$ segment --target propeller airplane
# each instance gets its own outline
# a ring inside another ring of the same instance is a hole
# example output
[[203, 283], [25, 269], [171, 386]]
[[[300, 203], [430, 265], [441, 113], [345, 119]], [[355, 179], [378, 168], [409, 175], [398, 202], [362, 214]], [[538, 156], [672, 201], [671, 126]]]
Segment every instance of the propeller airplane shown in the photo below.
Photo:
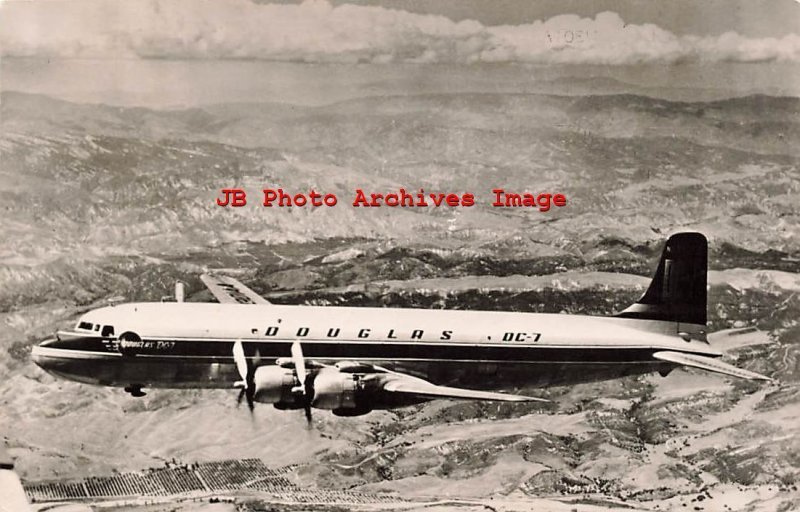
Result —
[[122, 387], [134, 396], [143, 396], [143, 388], [237, 388], [252, 413], [256, 403], [268, 403], [281, 410], [302, 409], [310, 423], [312, 409], [327, 409], [340, 416], [358, 416], [374, 410], [406, 406], [434, 399], [461, 399], [518, 402], [547, 401], [539, 397], [508, 393], [501, 390], [573, 384], [657, 372], [664, 375], [679, 367], [691, 367], [745, 379], [772, 380], [721, 361], [722, 352], [709, 345], [706, 334], [707, 240], [699, 233], [678, 233], [668, 239], [650, 286], [638, 301], [618, 314], [606, 317], [512, 312], [316, 306], [272, 304], [232, 277], [208, 275], [200, 277], [219, 303], [182, 302], [182, 288], [175, 302], [115, 304], [85, 312], [73, 327], [33, 347], [32, 358], [40, 367], [57, 376], [91, 384]]

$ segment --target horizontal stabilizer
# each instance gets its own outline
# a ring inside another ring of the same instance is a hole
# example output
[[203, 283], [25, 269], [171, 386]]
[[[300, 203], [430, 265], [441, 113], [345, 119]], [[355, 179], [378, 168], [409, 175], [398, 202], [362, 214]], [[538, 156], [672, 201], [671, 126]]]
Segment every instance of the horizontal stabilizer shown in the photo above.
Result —
[[219, 303], [254, 304], [268, 304], [270, 303], [254, 291], [232, 277], [203, 274], [200, 278]]
[[686, 353], [667, 351], [662, 351], [652, 354], [656, 359], [686, 366], [694, 367], [713, 372], [750, 380], [761, 380], [772, 381], [773, 379], [747, 370], [741, 369], [713, 358]]
[[549, 400], [541, 398], [493, 392], [480, 391], [442, 386], [438, 386], [423, 380], [414, 378], [399, 378], [389, 381], [384, 386], [382, 390], [395, 393], [412, 395], [427, 398], [441, 398], [494, 401], [519, 402], [529, 402], [533, 401], [542, 402], [549, 402]]
[[731, 329], [714, 332], [707, 335], [707, 339], [709, 343], [716, 348], [725, 352], [742, 348], [763, 345], [768, 345], [774, 342], [766, 331], [759, 330], [755, 327], [744, 327], [746, 328]]

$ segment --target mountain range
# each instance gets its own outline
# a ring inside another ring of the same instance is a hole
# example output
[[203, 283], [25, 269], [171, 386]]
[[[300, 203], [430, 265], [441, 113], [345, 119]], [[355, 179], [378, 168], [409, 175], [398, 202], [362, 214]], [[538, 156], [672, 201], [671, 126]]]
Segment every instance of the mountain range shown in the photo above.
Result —
[[[710, 101], [674, 101], [633, 94], [431, 94], [371, 97], [318, 106], [264, 103], [221, 104], [176, 111], [71, 103], [42, 96], [7, 91], [0, 94], [0, 193], [3, 203], [0, 258], [0, 312], [5, 328], [0, 336], [2, 435], [25, 479], [54, 478], [143, 468], [164, 459], [199, 460], [258, 456], [276, 465], [300, 464], [296, 478], [307, 485], [485, 499], [494, 496], [533, 497], [649, 509], [724, 509], [723, 504], [748, 503], [753, 510], [789, 510], [799, 505], [800, 446], [796, 420], [800, 409], [797, 274], [800, 270], [800, 99], [757, 95]], [[551, 398], [553, 405], [519, 406], [442, 402], [350, 419], [319, 413], [308, 431], [301, 416], [258, 407], [253, 420], [235, 406], [235, 392], [153, 391], [139, 401], [115, 390], [57, 381], [30, 364], [27, 347], [85, 311], [119, 295], [128, 300], [161, 300], [178, 280], [186, 281], [189, 300], [211, 300], [197, 276], [211, 268], [230, 272], [275, 302], [610, 314], [640, 295], [668, 233], [698, 229], [710, 238], [710, 329], [753, 328], [716, 337], [736, 364], [780, 379], [781, 385], [764, 387], [691, 372], [529, 392]], [[354, 209], [347, 201], [357, 187], [384, 194], [399, 189], [477, 194], [475, 207]], [[337, 193], [341, 203], [333, 208], [263, 208], [257, 198], [265, 187]], [[568, 206], [547, 212], [490, 206], [492, 188], [512, 190], [566, 194]], [[214, 203], [222, 188], [243, 187], [253, 199], [244, 208], [221, 208]]]

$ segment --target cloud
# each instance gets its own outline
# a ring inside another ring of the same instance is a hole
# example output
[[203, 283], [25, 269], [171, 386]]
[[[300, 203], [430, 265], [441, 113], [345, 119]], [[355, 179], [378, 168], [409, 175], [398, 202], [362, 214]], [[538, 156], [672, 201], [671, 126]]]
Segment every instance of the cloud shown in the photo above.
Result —
[[99, 0], [40, 1], [14, 1], [1, 4], [0, 48], [5, 56], [91, 57], [99, 58], [254, 59], [317, 62], [501, 62], [619, 64], [694, 61], [800, 61], [800, 36], [792, 34], [779, 38], [751, 39], [731, 32], [717, 36], [678, 36], [653, 24], [627, 25], [616, 13], [602, 12], [593, 19], [567, 14], [523, 25], [489, 26], [470, 20], [456, 22], [442, 16], [418, 14], [380, 7], [344, 4], [336, 7], [324, 0], [312, 0], [299, 4], [256, 4], [246, 0], [128, 0], [122, 3]]

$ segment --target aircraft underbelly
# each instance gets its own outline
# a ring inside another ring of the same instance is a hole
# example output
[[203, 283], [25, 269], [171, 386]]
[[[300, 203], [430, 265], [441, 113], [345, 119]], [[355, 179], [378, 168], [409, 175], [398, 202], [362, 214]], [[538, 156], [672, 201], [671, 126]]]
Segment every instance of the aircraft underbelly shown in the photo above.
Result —
[[[614, 360], [608, 353], [592, 354], [590, 350], [581, 349], [581, 358], [565, 353], [561, 360], [535, 360], [531, 355], [525, 362], [494, 360], [427, 360], [395, 358], [383, 360], [375, 357], [365, 362], [399, 372], [420, 377], [436, 384], [488, 390], [505, 389], [510, 387], [563, 385], [609, 379], [652, 372], [672, 367], [668, 364], [643, 357], [627, 357]], [[127, 386], [132, 384], [154, 388], [230, 388], [239, 378], [232, 358], [182, 355], [160, 355], [152, 354], [124, 355], [119, 353], [76, 351], [65, 349], [50, 349], [36, 354], [37, 363], [49, 372], [62, 377], [86, 383], [110, 386]], [[317, 353], [316, 360], [328, 362], [353, 359], [343, 357], [328, 357]], [[274, 362], [275, 358], [260, 356], [267, 361]]]

